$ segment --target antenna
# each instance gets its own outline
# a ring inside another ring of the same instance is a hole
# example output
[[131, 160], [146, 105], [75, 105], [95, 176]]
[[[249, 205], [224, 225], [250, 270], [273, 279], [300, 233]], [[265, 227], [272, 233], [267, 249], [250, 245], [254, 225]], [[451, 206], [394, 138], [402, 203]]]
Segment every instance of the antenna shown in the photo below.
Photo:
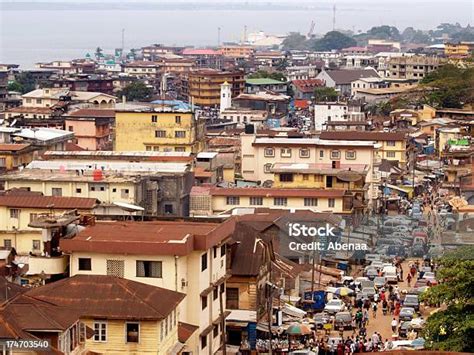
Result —
[[336, 4], [334, 4], [333, 7], [333, 29], [331, 30], [335, 31], [336, 23]]
[[218, 27], [217, 30], [217, 44], [219, 48], [221, 41], [221, 27]]

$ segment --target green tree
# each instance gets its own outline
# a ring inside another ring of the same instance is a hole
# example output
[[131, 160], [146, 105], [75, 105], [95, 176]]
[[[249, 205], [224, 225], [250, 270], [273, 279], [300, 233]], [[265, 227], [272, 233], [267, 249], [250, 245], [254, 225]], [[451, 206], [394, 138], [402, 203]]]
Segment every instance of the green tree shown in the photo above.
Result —
[[357, 44], [356, 40], [340, 32], [336, 31], [333, 31], [326, 33], [324, 37], [318, 40], [315, 40], [312, 44], [312, 48], [317, 51], [321, 51], [338, 50], [349, 47], [354, 46]]
[[251, 79], [264, 78], [268, 78], [280, 81], [286, 81], [287, 80], [283, 73], [279, 72], [269, 72], [262, 70], [260, 70], [256, 72], [248, 75], [248, 78]]
[[285, 39], [282, 44], [284, 50], [300, 50], [307, 49], [307, 41], [306, 36], [303, 35], [298, 32], [291, 32]]
[[329, 87], [316, 87], [314, 91], [315, 100], [316, 102], [329, 101], [335, 101], [338, 99], [338, 95], [337, 91], [333, 88]]
[[399, 30], [395, 27], [393, 26], [384, 25], [380, 26], [376, 26], [371, 28], [367, 33], [368, 34], [373, 38], [392, 40], [400, 40], [401, 36]]
[[447, 64], [442, 66], [435, 71], [428, 74], [421, 82], [422, 86], [428, 87], [433, 90], [426, 97], [427, 103], [436, 107], [457, 108], [461, 108], [466, 104], [474, 104], [474, 90], [472, 89], [474, 86], [474, 68], [460, 68], [454, 65]]
[[123, 89], [119, 93], [119, 97], [124, 96], [130, 101], [146, 101], [150, 100], [153, 94], [153, 89], [149, 87], [145, 84], [141, 82], [135, 82], [128, 85]]
[[439, 285], [429, 288], [422, 296], [423, 301], [430, 304], [443, 304], [447, 307], [429, 316], [423, 334], [429, 347], [436, 350], [446, 350], [464, 352], [468, 352], [474, 350], [474, 272], [474, 246], [467, 247], [463, 247], [442, 257], [439, 261], [440, 266], [437, 277], [441, 281]]
[[10, 83], [9, 82], [7, 89], [9, 91], [13, 91], [22, 93], [24, 92], [24, 88], [23, 87], [19, 82], [15, 81], [14, 81]]
[[37, 82], [33, 75], [29, 72], [22, 72], [15, 77], [15, 81], [19, 84], [22, 89], [21, 92], [22, 94], [35, 90], [38, 83]]

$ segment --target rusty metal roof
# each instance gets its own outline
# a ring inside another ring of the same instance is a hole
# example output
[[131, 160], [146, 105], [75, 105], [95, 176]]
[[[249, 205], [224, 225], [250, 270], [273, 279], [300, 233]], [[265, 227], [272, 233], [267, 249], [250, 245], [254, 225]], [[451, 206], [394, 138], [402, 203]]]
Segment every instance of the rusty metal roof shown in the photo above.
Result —
[[12, 208], [29, 208], [52, 209], [92, 209], [97, 205], [97, 200], [93, 198], [69, 197], [45, 196], [39, 196], [35, 194], [30, 195], [0, 195], [0, 206], [4, 206]]

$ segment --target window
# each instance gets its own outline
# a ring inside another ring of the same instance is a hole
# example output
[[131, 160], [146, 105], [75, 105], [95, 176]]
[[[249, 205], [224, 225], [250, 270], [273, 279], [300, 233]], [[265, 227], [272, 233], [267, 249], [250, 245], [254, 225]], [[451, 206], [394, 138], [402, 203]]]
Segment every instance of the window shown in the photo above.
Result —
[[323, 176], [321, 175], [314, 175], [314, 182], [323, 182]]
[[229, 205], [239, 205], [240, 203], [240, 198], [237, 196], [227, 196], [226, 200], [226, 204]]
[[52, 188], [52, 196], [56, 196], [61, 197], [62, 195], [62, 188]]
[[175, 213], [173, 211], [173, 205], [171, 204], [165, 204], [164, 207], [164, 213], [167, 214], [171, 214]]
[[73, 126], [68, 126], [68, 130], [72, 132], [73, 130], [74, 132], [73, 127]]
[[39, 104], [43, 103], [42, 102], [42, 99], [36, 99], [36, 103]]
[[7, 249], [11, 249], [12, 247], [12, 243], [11, 239], [4, 239], [4, 248]]
[[117, 189], [116, 188], [112, 188], [112, 192], [115, 193], [117, 192]]
[[215, 245], [213, 248], [213, 258], [216, 258], [217, 256], [217, 248]]
[[185, 138], [186, 136], [186, 131], [175, 131], [175, 138]]
[[290, 158], [291, 156], [291, 148], [281, 148], [280, 153], [281, 157], [283, 157]]
[[157, 146], [153, 146], [153, 151], [159, 151], [159, 147]]
[[264, 156], [267, 157], [274, 157], [275, 153], [274, 149], [272, 148], [265, 148], [264, 151]]
[[299, 154], [301, 158], [309, 158], [310, 156], [310, 150], [306, 148], [302, 149], [300, 149]]
[[336, 150], [332, 150], [330, 156], [331, 156], [331, 160], [336, 160], [340, 159], [340, 151]]
[[201, 271], [205, 271], [207, 268], [207, 253], [206, 253], [201, 256]]
[[318, 206], [318, 199], [316, 198], [304, 198], [304, 206]]
[[20, 209], [10, 209], [10, 218], [13, 218], [18, 219], [20, 214]]
[[129, 343], [138, 343], [139, 341], [139, 323], [133, 322], [127, 322], [126, 325], [126, 342]]
[[213, 336], [214, 338], [218, 336], [219, 332], [219, 324], [215, 325], [214, 324], [213, 331]]
[[324, 157], [324, 150], [320, 150], [319, 153], [319, 157], [322, 158]]
[[146, 151], [151, 151], [152, 149], [152, 147], [150, 146], [146, 146]]
[[158, 116], [156, 115], [152, 115], [152, 118], [151, 119], [153, 123], [156, 123], [158, 119]]
[[229, 288], [228, 286], [226, 296], [226, 308], [229, 309], [238, 309], [239, 307], [239, 289], [237, 288]]
[[155, 138], [165, 138], [166, 136], [166, 131], [164, 130], [156, 130], [155, 133]]
[[213, 290], [213, 300], [216, 300], [218, 296], [218, 287], [215, 287]]
[[129, 196], [129, 189], [121, 189], [121, 198], [128, 198]]
[[250, 197], [250, 205], [255, 205], [259, 206], [263, 205], [263, 198], [261, 197]]
[[107, 325], [106, 321], [94, 321], [93, 325], [94, 329], [94, 341], [97, 342], [106, 342], [107, 340]]
[[387, 141], [387, 146], [392, 146], [393, 148], [396, 144], [396, 142], [394, 141]]
[[207, 295], [205, 296], [201, 296], [201, 309], [204, 310], [207, 306], [208, 297]]
[[309, 175], [307, 174], [303, 174], [303, 181], [308, 181], [309, 179]]
[[225, 244], [221, 246], [221, 257], [222, 257], [226, 255], [226, 246]]
[[33, 240], [32, 243], [32, 249], [36, 251], [40, 250], [41, 246], [41, 241], [39, 240]]
[[162, 262], [160, 261], [149, 261], [137, 260], [136, 263], [136, 275], [137, 277], [160, 278], [162, 277]]
[[333, 198], [329, 198], [328, 201], [328, 207], [333, 208], [335, 207], [335, 199]]
[[90, 189], [90, 191], [95, 191], [95, 187], [93, 186], [91, 186]]
[[356, 158], [356, 152], [354, 151], [346, 151], [345, 156], [346, 160], [355, 160]]
[[161, 321], [160, 336], [160, 341], [162, 341], [164, 337], [165, 329], [164, 330], [165, 323], [164, 325], [164, 320]]
[[186, 150], [186, 148], [184, 147], [175, 147], [175, 152], [185, 152]]
[[100, 191], [105, 191], [105, 187], [104, 186], [100, 186]]
[[30, 223], [35, 221], [38, 217], [38, 214], [36, 213], [30, 213]]
[[207, 344], [207, 334], [206, 336], [202, 336], [200, 337], [201, 341], [201, 349], [202, 349], [206, 348]]
[[272, 165], [271, 163], [268, 163], [264, 165], [264, 173], [271, 173]]
[[106, 267], [107, 275], [117, 276], [123, 278], [124, 276], [124, 261], [122, 260], [106, 260]]
[[175, 123], [177, 124], [181, 124], [181, 116], [175, 116]]
[[287, 206], [287, 198], [281, 197], [276, 197], [278, 198], [274, 198], [274, 205], [277, 206]]
[[82, 193], [82, 189], [80, 188], [76, 188], [76, 193], [78, 194]]
[[387, 158], [395, 158], [395, 152], [387, 152]]
[[78, 258], [78, 270], [83, 271], [90, 271], [92, 270], [91, 265], [91, 258]]
[[279, 180], [282, 182], [292, 182], [293, 180], [293, 174], [289, 173], [283, 173], [279, 174]]

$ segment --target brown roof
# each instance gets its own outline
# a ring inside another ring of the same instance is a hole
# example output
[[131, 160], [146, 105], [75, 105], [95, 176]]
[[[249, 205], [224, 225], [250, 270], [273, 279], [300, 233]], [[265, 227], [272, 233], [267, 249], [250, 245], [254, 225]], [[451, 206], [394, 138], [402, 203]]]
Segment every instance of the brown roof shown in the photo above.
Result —
[[220, 224], [212, 223], [182, 222], [172, 221], [137, 222], [100, 222], [88, 227], [72, 239], [61, 239], [60, 244], [63, 251], [78, 251], [117, 254], [148, 255], [174, 255], [181, 256], [189, 254], [192, 250], [206, 250], [212, 246], [220, 244], [232, 233], [234, 223], [232, 219]]
[[70, 142], [66, 142], [65, 147], [65, 151], [84, 151], [85, 149], [74, 143]]
[[69, 114], [68, 117], [89, 118], [114, 118], [115, 116], [115, 110], [111, 109], [79, 109]]
[[271, 197], [343, 197], [345, 190], [333, 189], [328, 190], [318, 189], [284, 188], [211, 188], [210, 194], [214, 196], [248, 196]]
[[20, 151], [30, 146], [30, 144], [0, 144], [0, 151], [5, 151], [3, 152], [12, 151]]
[[375, 77], [379, 77], [376, 71], [372, 69], [347, 69], [345, 70], [327, 70], [326, 73], [334, 80], [336, 84], [349, 84], [353, 81], [357, 80], [361, 78]]
[[308, 79], [304, 80], [293, 80], [292, 83], [298, 90], [302, 92], [307, 93], [313, 92], [316, 87], [319, 87], [324, 85], [324, 81], [317, 79]]
[[92, 209], [97, 205], [97, 200], [93, 198], [70, 197], [66, 197], [44, 196], [35, 194], [27, 195], [21, 194], [23, 195], [4, 195], [0, 196], [0, 206], [4, 206], [14, 208], [28, 208], [59, 209]]
[[320, 135], [321, 139], [333, 140], [337, 140], [372, 141], [396, 141], [405, 140], [405, 133], [399, 132], [392, 132], [370, 131], [323, 131]]
[[112, 319], [159, 320], [166, 318], [179, 304], [184, 299], [185, 294], [162, 288], [113, 276], [101, 275], [77, 275], [30, 290], [26, 294], [33, 298], [79, 311], [82, 317], [92, 317]]
[[4, 277], [0, 277], [0, 290], [2, 290], [2, 292], [0, 292], [0, 303], [2, 303], [26, 291], [27, 289], [17, 284], [10, 282]]
[[31, 113], [36, 114], [34, 113], [45, 114], [50, 114], [55, 110], [50, 107], [32, 107], [18, 106], [20, 107], [16, 107], [8, 109], [7, 112], [18, 113], [18, 114], [27, 113]]
[[181, 343], [185, 343], [191, 336], [199, 327], [194, 325], [182, 322], [178, 322], [178, 339]]

